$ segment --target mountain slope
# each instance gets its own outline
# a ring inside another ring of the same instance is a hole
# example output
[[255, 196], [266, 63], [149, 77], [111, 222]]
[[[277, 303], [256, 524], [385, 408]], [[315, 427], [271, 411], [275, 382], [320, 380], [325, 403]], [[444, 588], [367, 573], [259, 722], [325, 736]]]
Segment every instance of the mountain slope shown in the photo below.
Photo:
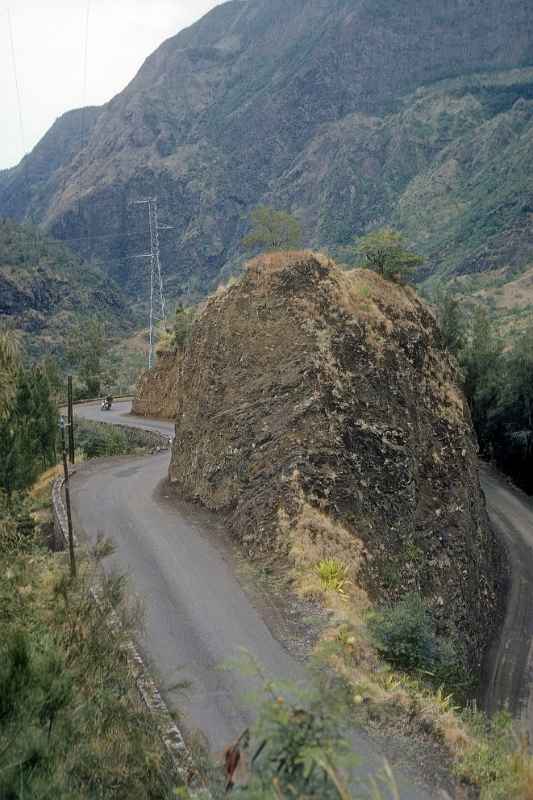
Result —
[[[398, 222], [430, 258], [430, 273], [479, 269], [523, 260], [531, 240], [531, 135], [533, 67], [533, 22], [526, 0], [427, 0], [423, 4], [408, 0], [235, 0], [216, 8], [196, 24], [163, 44], [147, 61], [127, 89], [102, 108], [74, 112], [62, 118], [21, 165], [0, 178], [0, 213], [44, 223], [58, 238], [69, 240], [81, 254], [103, 256], [108, 270], [134, 297], [141, 292], [138, 264], [130, 257], [146, 248], [147, 221], [139, 208], [130, 204], [138, 198], [156, 194], [172, 230], [161, 235], [169, 292], [210, 288], [236, 264], [249, 210], [260, 202], [289, 206], [302, 220], [308, 245], [334, 247], [378, 222]], [[493, 261], [481, 257], [487, 240], [498, 246]], [[499, 156], [499, 173], [493, 169], [493, 153]], [[516, 200], [516, 168], [519, 163], [519, 192]]]
[[23, 333], [26, 347], [31, 355], [55, 354], [61, 356], [66, 345], [69, 332], [87, 313], [108, 323], [109, 332], [124, 332], [131, 329], [131, 319], [117, 288], [110, 283], [96, 265], [85, 263], [62, 243], [55, 241], [31, 225], [19, 225], [9, 220], [0, 220], [0, 323], [4, 320]]

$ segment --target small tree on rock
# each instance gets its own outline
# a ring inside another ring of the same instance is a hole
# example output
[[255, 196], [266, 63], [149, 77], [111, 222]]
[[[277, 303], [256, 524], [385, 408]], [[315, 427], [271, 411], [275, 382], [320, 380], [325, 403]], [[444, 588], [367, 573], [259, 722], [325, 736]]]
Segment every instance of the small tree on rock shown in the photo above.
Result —
[[190, 337], [194, 320], [195, 319], [196, 311], [193, 307], [185, 308], [181, 305], [179, 305], [176, 312], [173, 330], [173, 341], [175, 346], [182, 349], [186, 344]]
[[401, 234], [391, 228], [385, 227], [371, 232], [359, 240], [354, 251], [364, 259], [364, 266], [376, 272], [389, 280], [404, 280], [419, 266], [423, 263], [424, 259], [406, 248], [405, 241]]
[[288, 213], [264, 206], [260, 206], [251, 212], [251, 218], [252, 228], [248, 235], [241, 241], [243, 246], [247, 251], [264, 250], [268, 251], [277, 250], [287, 250], [296, 249], [301, 245], [302, 233], [300, 224], [293, 216]]
[[461, 306], [461, 301], [459, 297], [455, 295], [450, 291], [448, 291], [439, 295], [436, 299], [438, 320], [445, 347], [454, 355], [458, 356], [464, 346], [466, 333], [466, 318]]

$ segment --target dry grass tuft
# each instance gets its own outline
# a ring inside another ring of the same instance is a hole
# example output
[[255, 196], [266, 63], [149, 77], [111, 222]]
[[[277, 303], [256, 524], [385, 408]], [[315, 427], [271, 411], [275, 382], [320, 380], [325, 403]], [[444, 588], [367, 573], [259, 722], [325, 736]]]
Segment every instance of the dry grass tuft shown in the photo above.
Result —
[[384, 319], [388, 318], [389, 314], [384, 314], [384, 310], [391, 308], [394, 312], [394, 316], [405, 316], [417, 310], [421, 303], [412, 287], [394, 283], [385, 279], [371, 270], [356, 269], [345, 272], [336, 268], [335, 277], [339, 287], [339, 299], [348, 314], [359, 313], [362, 304], [366, 301], [371, 304], [371, 310], [375, 315]]
[[333, 559], [328, 559], [320, 561], [314, 568], [321, 582], [323, 589], [335, 591], [342, 595], [346, 595], [346, 587], [348, 583], [347, 569], [343, 562]]
[[[338, 522], [306, 502], [300, 490], [300, 509], [296, 520], [290, 521], [284, 510], [280, 512], [280, 528], [284, 538], [290, 542], [289, 558], [293, 566], [292, 576], [294, 589], [302, 598], [318, 600], [333, 613], [333, 626], [325, 633], [324, 642], [346, 638], [346, 646], [357, 664], [369, 669], [377, 664], [377, 655], [366, 634], [365, 617], [370, 607], [369, 595], [360, 587], [359, 574], [366, 550], [358, 537]], [[329, 584], [323, 580], [322, 566], [328, 563], [338, 565], [337, 578], [342, 571], [341, 583]], [[292, 479], [295, 483], [299, 480], [297, 472]], [[345, 626], [349, 619], [349, 631]]]
[[[365, 548], [361, 541], [338, 522], [302, 500], [300, 512], [296, 521], [290, 525], [290, 558], [294, 566], [295, 587], [301, 596], [327, 599], [331, 602], [335, 602], [335, 597], [330, 595], [338, 595], [338, 591], [325, 588], [318, 565], [329, 562], [342, 565], [344, 591], [352, 603], [357, 603], [361, 610], [369, 607], [367, 595], [358, 585], [357, 581]], [[287, 529], [287, 520], [282, 518], [281, 525]]]
[[294, 267], [312, 261], [318, 262], [321, 266], [325, 266], [340, 271], [333, 261], [323, 254], [307, 250], [299, 251], [275, 251], [262, 254], [252, 259], [246, 263], [246, 274], [260, 282], [266, 277], [283, 271], [288, 268]]
[[30, 494], [32, 499], [39, 502], [50, 496], [51, 487], [54, 482], [62, 473], [62, 467], [57, 465], [52, 467], [41, 475], [31, 489]]
[[[371, 606], [368, 596], [357, 582], [365, 552], [363, 544], [354, 533], [307, 502], [299, 485], [299, 475], [296, 471], [291, 479], [299, 495], [299, 511], [294, 521], [282, 510], [279, 514], [280, 533], [290, 542], [290, 559], [292, 563], [294, 587], [301, 596], [318, 600], [332, 612], [332, 626], [324, 633], [319, 649], [332, 667], [352, 686], [354, 708], [360, 708], [364, 719], [383, 723], [389, 733], [396, 728], [404, 735], [406, 730], [414, 735], [431, 736], [448, 756], [458, 777], [481, 788], [481, 797], [487, 800], [500, 800], [502, 787], [512, 785], [513, 793], [508, 800], [533, 800], [533, 761], [525, 748], [505, 752], [503, 757], [504, 775], [490, 773], [483, 767], [494, 742], [489, 735], [476, 729], [454, 704], [454, 697], [443, 690], [433, 690], [417, 677], [394, 671], [381, 660], [367, 632], [365, 621]], [[324, 580], [325, 572], [334, 576], [333, 585]]]
[[523, 740], [520, 748], [513, 757], [513, 770], [517, 776], [517, 781], [520, 793], [520, 800], [533, 800], [533, 758], [530, 754], [527, 741]]

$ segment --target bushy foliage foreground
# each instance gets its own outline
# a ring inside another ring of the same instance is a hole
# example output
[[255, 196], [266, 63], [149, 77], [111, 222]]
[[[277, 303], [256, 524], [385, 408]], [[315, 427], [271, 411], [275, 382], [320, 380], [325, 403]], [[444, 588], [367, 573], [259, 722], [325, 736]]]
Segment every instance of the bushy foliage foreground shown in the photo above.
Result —
[[0, 415], [0, 488], [9, 495], [16, 491], [22, 491], [33, 483], [40, 472], [55, 463], [57, 456], [56, 448], [57, 432], [57, 412], [51, 396], [50, 386], [45, 372], [39, 366], [29, 369], [19, 369], [14, 376], [12, 395], [3, 415]]
[[[85, 800], [101, 798], [174, 798], [174, 779], [156, 728], [156, 722], [143, 706], [132, 678], [123, 645], [132, 617], [125, 610], [122, 579], [111, 577], [103, 583], [103, 605], [96, 606], [88, 592], [93, 570], [88, 560], [82, 563], [81, 578], [72, 583], [67, 577], [62, 555], [51, 556], [40, 549], [34, 538], [32, 555], [1, 554], [0, 561], [3, 577], [0, 587], [0, 797], [13, 799], [52, 797], [56, 800]], [[108, 625], [111, 608], [116, 609], [127, 624], [122, 629]]]
[[522, 488], [529, 493], [533, 492], [533, 324], [516, 335], [512, 348], [507, 347], [496, 326], [483, 308], [477, 308], [470, 317], [465, 314], [454, 295], [447, 295], [440, 299], [439, 311], [444, 343], [457, 358], [462, 369], [465, 389], [478, 439], [482, 456], [492, 459]]

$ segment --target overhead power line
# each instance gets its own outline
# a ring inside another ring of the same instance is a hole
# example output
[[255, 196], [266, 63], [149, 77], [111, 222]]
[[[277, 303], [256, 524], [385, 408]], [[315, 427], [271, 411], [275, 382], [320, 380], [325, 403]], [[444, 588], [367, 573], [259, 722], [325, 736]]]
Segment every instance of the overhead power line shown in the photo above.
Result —
[[[106, 240], [138, 238], [146, 235], [140, 232], [127, 234], [126, 233], [112, 234], [101, 234], [89, 236], [87, 235], [79, 237], [73, 237], [61, 238], [58, 240], [64, 243], [90, 241]], [[127, 256], [123, 257], [127, 259]]]

